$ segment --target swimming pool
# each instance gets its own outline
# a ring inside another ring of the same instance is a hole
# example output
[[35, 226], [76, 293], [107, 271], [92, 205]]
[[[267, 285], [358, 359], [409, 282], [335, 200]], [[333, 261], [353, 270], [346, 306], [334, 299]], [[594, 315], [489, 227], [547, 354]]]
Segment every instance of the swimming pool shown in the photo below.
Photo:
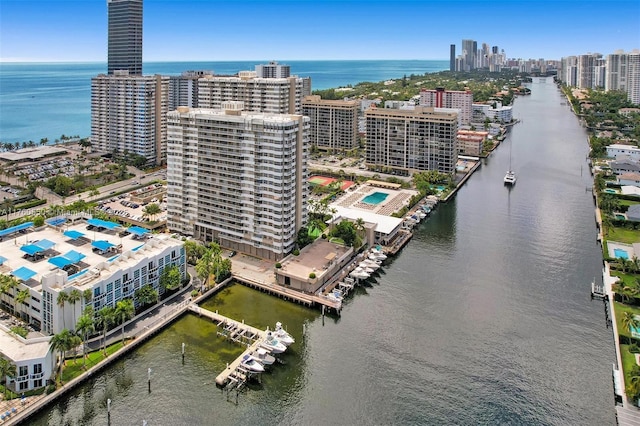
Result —
[[604, 192], [612, 194], [617, 194], [617, 191], [616, 190], [607, 188], [608, 189], [604, 189]]
[[614, 254], [616, 258], [629, 259], [629, 257], [627, 251], [623, 249], [616, 248], [615, 250], [614, 248]]
[[626, 220], [626, 219], [625, 215], [621, 214], [615, 214], [615, 218], [619, 220]]
[[389, 194], [381, 192], [374, 192], [361, 200], [362, 202], [367, 204], [376, 205], [382, 202], [387, 198]]

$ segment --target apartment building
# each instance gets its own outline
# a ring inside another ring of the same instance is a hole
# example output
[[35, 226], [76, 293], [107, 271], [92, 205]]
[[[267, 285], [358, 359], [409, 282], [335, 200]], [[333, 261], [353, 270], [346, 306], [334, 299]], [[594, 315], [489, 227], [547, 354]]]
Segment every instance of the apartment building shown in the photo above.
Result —
[[255, 70], [257, 77], [262, 78], [288, 78], [291, 76], [290, 69], [289, 65], [280, 64], [276, 61], [272, 61], [267, 64], [256, 65]]
[[419, 105], [426, 107], [450, 108], [459, 110], [460, 117], [459, 118], [460, 125], [469, 125], [471, 121], [473, 98], [473, 93], [470, 91], [449, 91], [442, 88], [438, 88], [434, 89], [422, 89], [420, 92], [420, 96]]
[[315, 95], [307, 96], [303, 99], [303, 115], [310, 117], [309, 141], [311, 145], [325, 151], [350, 150], [358, 147], [358, 121], [359, 101], [355, 100], [324, 100], [319, 96]]
[[126, 71], [118, 70], [112, 75], [101, 74], [91, 79], [91, 136], [92, 146], [99, 151], [119, 155], [126, 153], [134, 153], [144, 157], [149, 165], [162, 164], [166, 157], [166, 115], [168, 108], [169, 77], [160, 75], [150, 76], [131, 75]]
[[293, 249], [298, 230], [307, 223], [306, 201], [308, 196], [307, 172], [309, 118], [301, 115], [260, 113], [243, 110], [243, 102], [223, 102], [220, 109], [192, 108], [182, 107], [168, 114], [168, 229], [206, 241], [215, 241], [223, 247], [263, 258], [280, 260]]
[[169, 76], [168, 105], [168, 111], [174, 110], [179, 106], [197, 107], [198, 97], [198, 81], [199, 79], [209, 75], [213, 75], [213, 71], [203, 70], [192, 70], [182, 72], [181, 75], [175, 76]]
[[488, 138], [490, 132], [484, 131], [458, 130], [457, 134], [458, 152], [463, 155], [480, 156], [482, 152], [484, 143]]
[[130, 75], [142, 75], [142, 70], [143, 0], [107, 0], [108, 18], [108, 75], [114, 74], [116, 70], [127, 70]]
[[369, 169], [382, 171], [407, 176], [416, 171], [435, 170], [445, 173], [450, 173], [454, 172], [458, 156], [456, 137], [458, 126], [458, 117], [456, 113], [435, 112], [434, 108], [424, 107], [417, 107], [413, 110], [375, 109], [370, 107], [365, 113], [367, 128], [366, 163]]
[[[21, 290], [28, 290], [29, 296], [21, 306], [17, 306], [20, 316], [46, 335], [56, 334], [64, 328], [74, 330], [77, 319], [87, 307], [91, 306], [95, 312], [106, 306], [114, 307], [119, 300], [133, 297], [135, 291], [147, 283], [163, 295], [158, 279], [164, 267], [176, 265], [183, 280], [186, 276], [186, 259], [182, 242], [167, 235], [156, 235], [135, 233], [125, 236], [118, 233], [123, 229], [119, 224], [96, 219], [80, 220], [73, 223], [64, 219], [58, 222], [34, 230], [33, 223], [19, 224], [20, 230], [9, 228], [3, 234], [16, 232], [0, 243], [0, 252], [4, 253], [4, 274], [13, 275], [21, 284], [8, 295], [3, 295], [1, 303], [10, 308], [13, 297]], [[63, 292], [68, 293], [76, 289], [84, 296], [77, 303], [60, 305], [57, 296]]]
[[302, 101], [305, 95], [310, 95], [310, 79], [293, 76], [285, 78], [260, 78], [255, 71], [240, 71], [237, 76], [205, 76], [198, 80], [198, 108], [220, 109], [223, 103], [229, 101], [243, 101], [245, 111], [260, 112], [275, 114], [302, 114]]

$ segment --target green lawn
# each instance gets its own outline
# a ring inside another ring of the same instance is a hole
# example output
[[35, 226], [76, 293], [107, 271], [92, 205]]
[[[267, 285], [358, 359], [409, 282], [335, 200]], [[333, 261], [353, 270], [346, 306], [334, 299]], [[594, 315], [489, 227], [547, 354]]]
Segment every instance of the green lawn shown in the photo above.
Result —
[[618, 199], [620, 206], [629, 206], [633, 205], [640, 204], [640, 202], [636, 201], [629, 200], [623, 199]]
[[[621, 318], [623, 312], [631, 312], [637, 315], [640, 315], [640, 308], [629, 306], [615, 301], [613, 305], [615, 311], [616, 321], [619, 334], [628, 338], [630, 334], [622, 327]], [[620, 352], [622, 360], [622, 365], [625, 383], [628, 383], [629, 379], [629, 373], [636, 364], [635, 355], [629, 352], [627, 344], [620, 344]]]
[[633, 230], [624, 228], [616, 227], [609, 227], [606, 237], [607, 240], [619, 242], [623, 243], [632, 244], [640, 241], [640, 230]]
[[615, 270], [611, 270], [610, 272], [611, 276], [614, 276], [620, 278], [620, 280], [624, 282], [627, 287], [629, 287], [633, 288], [638, 287], [638, 280], [637, 282], [638, 276], [636, 275], [630, 274], [626, 274], [620, 271]]
[[[63, 384], [77, 377], [106, 358], [101, 350], [87, 354], [86, 367], [83, 368], [82, 354], [72, 360], [67, 358], [63, 371], [62, 378]], [[122, 348], [123, 344], [119, 342], [112, 345], [108, 346], [106, 351], [108, 355], [111, 355], [121, 348]]]

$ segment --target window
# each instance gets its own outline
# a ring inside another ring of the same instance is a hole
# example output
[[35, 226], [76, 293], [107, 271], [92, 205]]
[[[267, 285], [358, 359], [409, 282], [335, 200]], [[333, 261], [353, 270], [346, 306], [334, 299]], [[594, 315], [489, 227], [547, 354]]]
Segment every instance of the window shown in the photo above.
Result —
[[33, 365], [33, 374], [38, 374], [42, 373], [42, 364], [40, 363]]
[[34, 388], [39, 388], [43, 386], [42, 384], [42, 382], [43, 384], [42, 379], [37, 379], [33, 381], [34, 385]]
[[24, 381], [19, 383], [19, 390], [22, 391], [27, 390], [28, 388], [28, 381]]
[[20, 377], [29, 375], [28, 374], [28, 366], [20, 366], [18, 376]]

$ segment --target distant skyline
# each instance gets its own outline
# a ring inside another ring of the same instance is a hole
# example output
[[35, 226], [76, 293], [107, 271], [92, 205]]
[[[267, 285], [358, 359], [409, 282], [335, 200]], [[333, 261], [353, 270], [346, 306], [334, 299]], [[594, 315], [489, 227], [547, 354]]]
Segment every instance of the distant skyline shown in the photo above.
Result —
[[[629, 51], [640, 47], [640, 1], [542, 0], [535, 1], [443, 0], [401, 0], [397, 1], [353, 0], [338, 1], [318, 0], [229, 1], [207, 0], [143, 0], [143, 61], [327, 60], [362, 59], [449, 59], [449, 45], [455, 43], [457, 55], [461, 53], [461, 39], [471, 39], [504, 49], [508, 58], [537, 59], [559, 59], [564, 56], [592, 53], [610, 54], [619, 49]], [[107, 62], [107, 0], [0, 0], [0, 62]]]

